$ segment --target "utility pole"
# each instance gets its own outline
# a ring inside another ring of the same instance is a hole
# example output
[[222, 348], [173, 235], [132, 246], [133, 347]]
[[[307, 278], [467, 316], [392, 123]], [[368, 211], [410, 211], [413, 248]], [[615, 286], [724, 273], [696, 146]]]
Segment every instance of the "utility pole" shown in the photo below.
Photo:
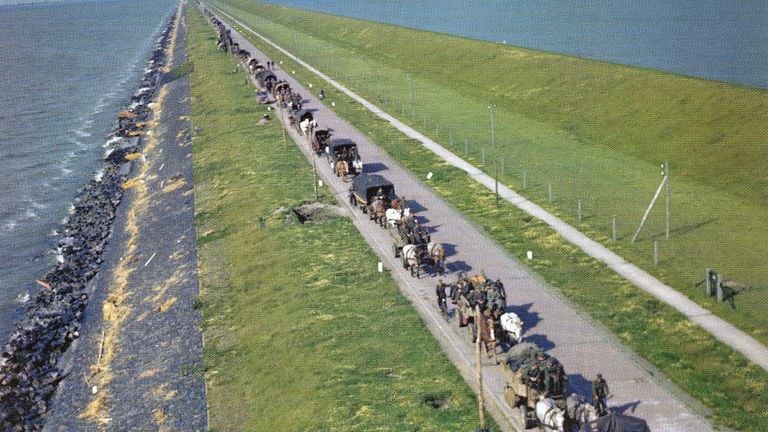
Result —
[[482, 376], [481, 349], [480, 324], [482, 318], [479, 305], [476, 305], [475, 310], [475, 326], [477, 335], [476, 340], [476, 372], [478, 383], [478, 399], [479, 423], [480, 431], [486, 431], [486, 424], [484, 410], [484, 394]]
[[313, 152], [312, 160], [313, 164], [313, 180], [314, 190], [315, 202], [319, 201], [318, 184], [317, 174], [316, 163], [316, 155], [314, 151]]
[[666, 223], [666, 238], [669, 239], [670, 235], [670, 181], [669, 162], [665, 161], [664, 165], [665, 187], [666, 203], [665, 207]]
[[406, 79], [408, 80], [409, 86], [410, 101], [411, 109], [411, 114], [412, 122], [415, 122], [415, 115], [414, 100], [413, 87], [412, 78], [410, 74], [406, 74]]
[[490, 113], [491, 140], [491, 146], [493, 151], [494, 165], [494, 171], [495, 193], [495, 199], [497, 208], [499, 204], [498, 183], [498, 165], [495, 142], [495, 126], [494, 117], [495, 105], [493, 104], [488, 106]]
[[284, 147], [287, 147], [287, 143], [286, 130], [283, 117], [283, 111], [281, 107], [280, 106], [282, 98], [283, 97], [281, 97], [277, 99], [276, 108], [277, 109], [280, 116], [280, 122], [282, 127], [283, 141]]

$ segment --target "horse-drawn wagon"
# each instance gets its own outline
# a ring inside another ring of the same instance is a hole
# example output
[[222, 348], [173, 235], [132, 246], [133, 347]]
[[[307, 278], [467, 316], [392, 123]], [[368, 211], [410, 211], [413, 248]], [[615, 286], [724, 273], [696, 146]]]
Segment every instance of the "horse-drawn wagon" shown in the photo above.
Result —
[[327, 152], [330, 149], [327, 149], [331, 139], [331, 132], [325, 129], [320, 129], [313, 132], [311, 139], [311, 147], [314, 152], [318, 155], [320, 155]]
[[356, 143], [348, 139], [333, 139], [328, 143], [326, 155], [330, 164], [331, 168], [335, 175], [345, 179], [347, 175], [356, 176], [362, 172], [363, 166]]
[[307, 125], [315, 119], [311, 111], [304, 109], [300, 110], [294, 111], [289, 114], [289, 124], [295, 128], [299, 134], [304, 135], [303, 125]]
[[371, 207], [374, 201], [378, 199], [389, 203], [395, 196], [395, 188], [393, 184], [380, 175], [374, 174], [362, 174], [354, 179], [349, 189], [349, 201], [353, 206], [360, 207], [364, 213], [373, 213]]
[[256, 73], [254, 77], [259, 87], [266, 90], [271, 93], [274, 85], [277, 81], [277, 77], [270, 71], [266, 70], [262, 70]]
[[534, 343], [522, 343], [511, 348], [506, 362], [502, 362], [502, 372], [505, 379], [504, 398], [511, 407], [519, 409], [521, 422], [525, 428], [538, 426], [557, 431], [570, 431], [576, 418], [572, 417], [577, 410], [581, 413], [591, 412], [583, 415], [590, 419], [597, 414], [592, 409], [575, 395], [565, 399], [567, 379], [561, 364], [553, 357], [545, 355]]

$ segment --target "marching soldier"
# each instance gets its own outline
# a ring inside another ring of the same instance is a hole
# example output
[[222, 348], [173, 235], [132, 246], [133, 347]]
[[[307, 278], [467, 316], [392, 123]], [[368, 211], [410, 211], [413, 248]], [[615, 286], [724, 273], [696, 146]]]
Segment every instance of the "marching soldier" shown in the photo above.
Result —
[[598, 373], [595, 380], [592, 383], [592, 390], [593, 404], [599, 415], [602, 416], [607, 415], [607, 404], [606, 400], [610, 393], [607, 381], [603, 378], [602, 374]]

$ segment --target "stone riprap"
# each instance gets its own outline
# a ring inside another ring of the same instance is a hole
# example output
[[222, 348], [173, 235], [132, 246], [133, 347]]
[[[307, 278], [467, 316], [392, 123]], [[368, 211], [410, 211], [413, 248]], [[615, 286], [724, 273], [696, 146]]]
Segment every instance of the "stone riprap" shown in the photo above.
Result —
[[42, 429], [51, 399], [59, 382], [65, 378], [58, 363], [62, 355], [79, 335], [84, 310], [89, 298], [89, 283], [99, 271], [104, 247], [108, 243], [117, 208], [123, 198], [124, 186], [132, 170], [131, 154], [138, 152], [142, 145], [141, 131], [152, 114], [149, 106], [157, 90], [160, 72], [166, 61], [166, 51], [175, 22], [171, 21], [161, 34], [153, 50], [139, 88], [132, 96], [126, 109], [118, 114], [118, 120], [102, 169], [78, 194], [71, 209], [71, 213], [58, 231], [60, 238], [57, 244], [56, 266], [37, 281], [42, 288], [29, 304], [24, 318], [17, 324], [0, 356], [0, 431], [36, 431]]

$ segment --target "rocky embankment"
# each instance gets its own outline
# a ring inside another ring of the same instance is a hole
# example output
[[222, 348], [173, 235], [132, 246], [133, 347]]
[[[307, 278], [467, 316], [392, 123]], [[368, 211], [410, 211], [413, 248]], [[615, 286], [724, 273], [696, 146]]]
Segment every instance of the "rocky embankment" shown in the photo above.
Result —
[[166, 51], [175, 22], [171, 21], [161, 35], [153, 50], [139, 90], [134, 93], [127, 108], [119, 114], [112, 145], [105, 158], [102, 170], [78, 193], [69, 216], [59, 231], [56, 266], [36, 282], [43, 288], [29, 304], [24, 318], [17, 324], [0, 356], [0, 431], [36, 431], [42, 429], [49, 404], [59, 382], [65, 377], [58, 364], [62, 355], [79, 335], [84, 311], [89, 298], [90, 282], [99, 271], [103, 252], [113, 229], [112, 223], [124, 193], [124, 185], [131, 173], [133, 160], [142, 145], [141, 133], [152, 114], [149, 106], [158, 87], [161, 67], [166, 64]]

